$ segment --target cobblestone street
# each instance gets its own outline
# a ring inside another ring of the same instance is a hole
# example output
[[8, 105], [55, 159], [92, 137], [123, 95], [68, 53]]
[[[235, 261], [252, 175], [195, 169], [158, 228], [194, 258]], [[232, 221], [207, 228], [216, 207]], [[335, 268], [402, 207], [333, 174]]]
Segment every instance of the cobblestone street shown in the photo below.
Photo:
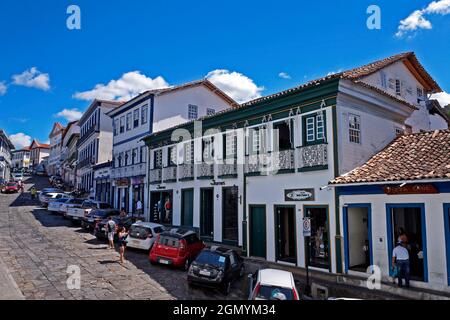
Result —
[[[106, 250], [106, 244], [97, 240], [92, 234], [83, 231], [60, 216], [52, 215], [31, 201], [28, 191], [21, 195], [0, 195], [0, 256], [26, 299], [122, 299], [149, 299], [154, 300], [165, 299], [242, 299], [241, 283], [235, 283], [231, 294], [227, 297], [216, 291], [188, 287], [185, 272], [160, 266], [151, 266], [148, 260], [148, 253], [129, 249], [126, 253], [127, 263], [122, 267], [118, 262], [118, 251]], [[66, 285], [68, 276], [67, 267], [73, 265], [81, 268], [81, 290], [69, 290]], [[27, 181], [26, 190], [36, 183], [38, 190], [47, 185], [47, 178], [32, 178]]]

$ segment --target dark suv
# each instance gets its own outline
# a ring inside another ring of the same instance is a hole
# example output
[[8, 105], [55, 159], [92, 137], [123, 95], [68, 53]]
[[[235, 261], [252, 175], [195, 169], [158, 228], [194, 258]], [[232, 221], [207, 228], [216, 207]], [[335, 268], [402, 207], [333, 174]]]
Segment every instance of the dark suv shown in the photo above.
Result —
[[245, 269], [243, 259], [236, 251], [222, 247], [211, 247], [213, 248], [203, 250], [192, 263], [188, 272], [188, 281], [189, 285], [193, 284], [221, 289], [225, 295], [229, 294], [232, 282], [244, 275]]

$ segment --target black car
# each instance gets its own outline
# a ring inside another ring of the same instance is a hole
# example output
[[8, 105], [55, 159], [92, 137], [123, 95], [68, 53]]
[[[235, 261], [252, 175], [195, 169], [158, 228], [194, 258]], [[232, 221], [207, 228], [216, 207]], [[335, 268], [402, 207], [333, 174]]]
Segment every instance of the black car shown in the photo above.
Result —
[[[107, 240], [107, 233], [106, 224], [108, 223], [109, 219], [105, 219], [96, 224], [96, 225], [94, 229], [94, 235], [97, 239], [102, 240]], [[133, 218], [129, 216], [122, 218], [119, 216], [113, 216], [112, 219], [116, 224], [116, 226], [121, 227], [125, 227], [128, 231], [134, 223], [135, 222]], [[116, 233], [116, 235], [115, 240], [119, 239], [118, 238]]]
[[90, 230], [94, 230], [96, 224], [107, 218], [111, 216], [116, 216], [120, 214], [121, 213], [117, 210], [113, 209], [97, 209], [99, 210], [94, 210], [85, 217], [83, 218], [81, 222], [81, 226], [83, 229]]
[[188, 285], [192, 284], [221, 289], [225, 295], [229, 294], [232, 282], [244, 275], [245, 271], [244, 260], [236, 251], [222, 247], [211, 247], [213, 248], [203, 250], [192, 263], [188, 272]]

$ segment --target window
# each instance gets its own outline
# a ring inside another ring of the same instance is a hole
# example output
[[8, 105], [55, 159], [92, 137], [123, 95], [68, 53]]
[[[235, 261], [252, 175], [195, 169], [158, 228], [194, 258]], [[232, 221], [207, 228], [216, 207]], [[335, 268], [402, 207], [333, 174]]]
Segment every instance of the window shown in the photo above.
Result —
[[114, 129], [113, 127], [114, 132], [114, 136], [118, 135], [119, 125], [119, 121], [120, 120], [116, 119], [114, 121]]
[[306, 145], [316, 144], [320, 143], [324, 143], [326, 139], [326, 133], [325, 129], [326, 125], [326, 118], [324, 113], [320, 112], [313, 115], [307, 116], [303, 118], [304, 134], [304, 140]]
[[169, 166], [176, 166], [177, 164], [177, 147], [175, 146], [171, 146], [173, 147], [169, 147], [168, 152], [169, 162]]
[[401, 95], [402, 94], [402, 90], [401, 81], [398, 79], [396, 79], [395, 82], [395, 87], [396, 93], [397, 95]]
[[194, 120], [198, 119], [198, 106], [194, 105], [188, 105], [188, 119], [190, 120]]
[[237, 156], [237, 137], [235, 133], [233, 132], [234, 133], [229, 133], [225, 135], [225, 158], [228, 159], [235, 159]]
[[124, 133], [125, 129], [125, 118], [123, 115], [120, 119], [120, 133]]
[[417, 102], [420, 103], [424, 100], [424, 92], [422, 88], [418, 87], [417, 88]]
[[214, 160], [214, 137], [209, 137], [204, 139], [203, 140], [203, 161], [207, 161], [210, 162]]
[[396, 135], [403, 135], [405, 133], [404, 129], [403, 129], [399, 127], [395, 127], [395, 131]]
[[385, 72], [381, 71], [380, 73], [381, 81], [381, 85], [383, 88], [387, 88], [387, 80]]
[[211, 116], [215, 114], [216, 112], [216, 110], [211, 108], [207, 108], [207, 116]]
[[141, 146], [140, 149], [140, 162], [142, 163], [146, 162], [146, 148], [145, 146]]
[[126, 127], [127, 131], [131, 130], [132, 114], [131, 112], [127, 114], [126, 121]]
[[134, 119], [133, 127], [135, 128], [139, 126], [139, 109], [135, 109], [137, 110], [134, 110], [134, 116], [133, 121]]
[[148, 121], [148, 106], [146, 105], [141, 108], [141, 124], [143, 125], [147, 123]]
[[266, 131], [265, 127], [260, 127], [256, 128], [250, 129], [249, 144], [249, 150], [250, 154], [254, 154], [263, 153], [264, 151], [265, 141], [264, 137], [266, 133]]
[[276, 149], [279, 151], [288, 150], [293, 148], [293, 143], [292, 134], [291, 130], [292, 126], [291, 120], [288, 120], [273, 124], [273, 129], [274, 141], [276, 144]]
[[134, 150], [133, 148], [132, 155], [132, 163], [133, 165], [137, 163], [136, 160], [137, 160], [138, 150], [136, 147]]
[[350, 142], [360, 144], [361, 142], [361, 121], [360, 116], [349, 114], [349, 140]]
[[194, 155], [194, 142], [192, 141], [184, 144], [184, 164], [189, 164], [193, 163]]
[[158, 169], [162, 168], [162, 150], [160, 149], [161, 150], [154, 151], [154, 169]]

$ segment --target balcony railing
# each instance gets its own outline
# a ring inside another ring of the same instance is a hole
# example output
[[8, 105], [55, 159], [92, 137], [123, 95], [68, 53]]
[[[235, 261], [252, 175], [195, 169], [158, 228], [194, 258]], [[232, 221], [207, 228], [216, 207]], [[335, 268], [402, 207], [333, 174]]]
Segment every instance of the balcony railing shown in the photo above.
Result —
[[182, 180], [186, 180], [193, 179], [194, 177], [194, 168], [193, 164], [183, 164], [179, 166], [179, 179]]
[[202, 163], [197, 165], [197, 171], [198, 169], [197, 176], [199, 178], [203, 178], [214, 177], [214, 164], [213, 164]]
[[283, 150], [285, 151], [274, 152], [272, 155], [272, 163], [273, 165], [272, 170], [275, 171], [291, 170], [295, 170], [295, 150]]
[[113, 179], [130, 177], [145, 176], [146, 172], [146, 167], [145, 163], [139, 163], [141, 164], [137, 164], [129, 166], [124, 167], [114, 168], [112, 169], [112, 173], [111, 175]]
[[318, 144], [316, 145], [307, 146], [300, 148], [299, 157], [299, 168], [301, 169], [328, 165], [328, 144]]
[[157, 183], [161, 183], [162, 181], [162, 169], [154, 169], [150, 170], [150, 178], [149, 176], [150, 183], [154, 184]]
[[218, 167], [218, 176], [221, 177], [231, 176], [235, 176], [238, 174], [237, 169], [237, 164], [235, 163], [230, 163], [232, 164], [226, 163], [222, 164], [221, 163]]
[[254, 155], [251, 155], [247, 157], [246, 158], [245, 169], [245, 173], [250, 174], [265, 172], [270, 165], [270, 154], [258, 154]]
[[164, 168], [162, 173], [163, 177], [162, 177], [164, 182], [176, 182], [177, 180], [177, 167], [175, 166], [172, 166]]

